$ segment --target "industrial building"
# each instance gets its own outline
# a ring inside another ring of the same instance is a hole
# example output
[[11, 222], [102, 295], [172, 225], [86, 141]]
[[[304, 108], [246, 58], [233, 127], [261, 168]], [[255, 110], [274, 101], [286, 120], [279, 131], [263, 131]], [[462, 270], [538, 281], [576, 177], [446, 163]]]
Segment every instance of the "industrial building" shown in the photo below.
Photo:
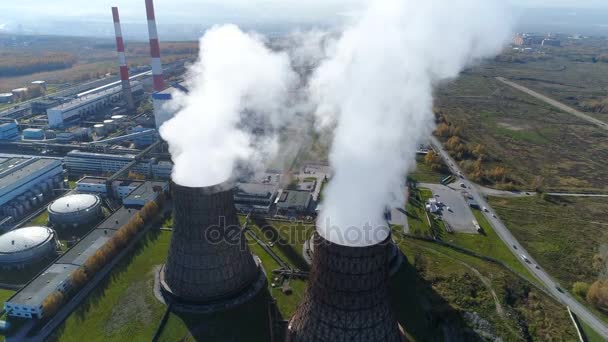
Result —
[[311, 201], [312, 203], [312, 194], [308, 191], [283, 190], [281, 194], [277, 197], [276, 201], [277, 212], [282, 215], [293, 216], [299, 214], [305, 214], [309, 212]]
[[44, 140], [45, 138], [45, 133], [43, 129], [35, 128], [28, 128], [24, 130], [23, 131], [23, 140]]
[[[104, 154], [76, 151], [76, 150], [68, 153], [64, 161], [69, 174], [78, 176], [85, 175], [96, 175], [111, 174], [115, 173], [136, 159], [135, 155], [124, 154], [120, 155], [110, 154]], [[147, 177], [154, 177], [162, 179], [168, 179], [171, 173], [166, 162], [157, 162], [154, 158], [143, 160], [139, 162], [133, 167], [132, 171]]]
[[210, 313], [226, 310], [243, 304], [251, 299], [266, 286], [266, 278], [258, 258], [253, 256], [244, 240], [234, 204], [234, 186], [230, 181], [213, 186], [198, 188], [193, 188], [172, 184], [173, 215], [174, 223], [168, 258], [160, 273], [161, 289], [165, 298], [175, 310]]
[[263, 214], [267, 214], [269, 213], [278, 193], [278, 184], [243, 183], [238, 183], [234, 196], [235, 205], [238, 210], [243, 213], [253, 212]]
[[8, 316], [27, 318], [44, 318], [42, 303], [46, 297], [58, 290], [64, 293], [70, 289], [70, 276], [74, 270], [83, 265], [85, 261], [110, 239], [116, 231], [130, 220], [137, 210], [121, 208], [85, 236], [75, 245], [67, 251], [50, 266], [5, 302], [4, 307]]
[[38, 158], [0, 158], [0, 214], [17, 219], [38, 206], [44, 203], [46, 198], [52, 195], [54, 189], [63, 188], [63, 176], [64, 172], [61, 160], [56, 159]]
[[57, 239], [55, 231], [47, 227], [28, 227], [14, 230], [0, 236], [0, 269], [6, 270], [11, 269], [21, 269], [34, 264], [44, 259], [55, 255], [57, 248]]
[[[121, 85], [95, 92], [90, 92], [64, 104], [48, 109], [47, 112], [49, 127], [54, 128], [64, 127], [72, 123], [77, 122], [95, 113], [103, 108], [111, 105], [117, 101], [122, 99], [124, 93]], [[140, 82], [134, 81], [132, 85], [132, 92], [143, 94], [143, 87]]]
[[393, 342], [401, 342], [405, 340], [396, 318], [392, 311], [388, 291], [389, 267], [388, 259], [391, 252], [390, 237], [382, 243], [366, 247], [354, 247], [338, 245], [322, 238], [319, 234], [315, 234], [314, 243], [314, 253], [310, 279], [304, 298], [288, 326], [288, 342], [305, 342], [322, 341], [341, 341], [364, 342], [374, 341]]
[[15, 141], [19, 139], [19, 131], [18, 126], [16, 122], [10, 122], [6, 123], [0, 124], [0, 141]]
[[160, 194], [169, 191], [169, 186], [167, 182], [157, 182], [147, 181], [142, 184], [134, 190], [123, 199], [123, 205], [128, 208], [139, 208], [143, 207], [146, 203], [151, 202], [156, 200]]
[[[76, 191], [80, 193], [85, 193], [96, 194], [104, 197], [108, 196], [107, 178], [103, 177], [91, 177], [87, 176], [76, 182]], [[143, 181], [123, 180], [118, 180], [113, 182], [111, 186], [112, 196], [123, 199], [144, 183]]]
[[103, 212], [102, 201], [98, 196], [89, 194], [72, 194], [60, 198], [56, 200], [48, 206], [49, 222], [60, 227], [70, 227], [89, 224], [94, 222], [103, 217]]

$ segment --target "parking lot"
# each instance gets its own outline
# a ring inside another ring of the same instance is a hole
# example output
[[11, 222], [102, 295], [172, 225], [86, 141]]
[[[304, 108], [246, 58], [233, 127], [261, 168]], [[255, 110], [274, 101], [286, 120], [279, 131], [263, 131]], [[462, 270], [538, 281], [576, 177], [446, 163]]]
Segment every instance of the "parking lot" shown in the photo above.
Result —
[[467, 189], [460, 188], [458, 183], [454, 183], [447, 186], [436, 184], [420, 184], [420, 187], [422, 187], [430, 189], [437, 200], [443, 204], [443, 205], [440, 215], [443, 219], [451, 228], [454, 232], [463, 233], [478, 234], [473, 222], [475, 218], [462, 193], [462, 191]]

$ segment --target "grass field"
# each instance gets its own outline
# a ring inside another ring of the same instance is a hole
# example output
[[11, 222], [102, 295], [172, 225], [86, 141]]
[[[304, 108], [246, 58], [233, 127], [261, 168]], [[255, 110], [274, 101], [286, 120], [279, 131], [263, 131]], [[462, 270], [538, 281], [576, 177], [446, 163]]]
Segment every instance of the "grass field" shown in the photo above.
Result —
[[48, 226], [48, 222], [49, 214], [47, 210], [44, 210], [41, 214], [32, 219], [28, 224], [28, 225], [37, 226]]
[[439, 89], [437, 104], [451, 123], [462, 128], [462, 137], [471, 146], [478, 144], [484, 145], [489, 157], [484, 164], [484, 169], [489, 170], [499, 166], [505, 167], [509, 178], [513, 179], [519, 188], [529, 189], [537, 176], [543, 176], [545, 188], [561, 191], [608, 191], [608, 170], [602, 161], [608, 159], [608, 133], [568, 114], [558, 112], [549, 106], [498, 82], [493, 78], [484, 77], [478, 74], [466, 73], [455, 81]]
[[473, 214], [485, 233], [483, 234], [460, 234], [462, 233], [449, 234], [444, 237], [445, 241], [453, 244], [473, 251], [481, 255], [487, 256], [501, 261], [529, 279], [533, 281], [535, 279], [525, 267], [520, 263], [518, 259], [504, 243], [496, 233], [483, 215], [479, 210], [473, 210]]
[[163, 263], [166, 258], [170, 236], [170, 232], [150, 232], [133, 253], [131, 258], [127, 257], [114, 269], [110, 275], [76, 311], [72, 313], [55, 334], [55, 341], [81, 341], [84, 335], [88, 341], [150, 341], [165, 310], [166, 306], [158, 301], [154, 296], [152, 290], [155, 267]]
[[[608, 63], [600, 63], [573, 61], [563, 57], [556, 57], [546, 61], [534, 61], [526, 63], [507, 63], [491, 62], [481, 67], [477, 71], [485, 75], [506, 77], [534, 90], [580, 110], [584, 110], [582, 103], [587, 100], [607, 98], [607, 84], [604, 76], [608, 71]], [[608, 114], [594, 114], [598, 119], [608, 122]]]
[[579, 320], [580, 322], [581, 328], [583, 332], [584, 336], [587, 340], [587, 342], [605, 342], [605, 341], [600, 334], [599, 334], [594, 330], [586, 323], [583, 321]]
[[429, 189], [419, 188], [419, 189], [410, 189], [409, 199], [406, 205], [407, 218], [410, 231], [410, 234], [423, 237], [433, 237], [434, 233], [429, 225], [426, 213], [425, 204], [427, 200], [433, 196], [431, 191]]
[[399, 320], [406, 329], [410, 340], [415, 341], [443, 340], [443, 333], [447, 331], [453, 337], [459, 340], [490, 340], [500, 336], [504, 341], [526, 340], [546, 340], [549, 335], [554, 340], [576, 340], [574, 328], [569, 319], [566, 309], [501, 267], [438, 245], [430, 242], [413, 241], [408, 239], [398, 239], [399, 246], [407, 256], [409, 263], [391, 281], [391, 298]]
[[608, 224], [608, 203], [603, 199], [581, 198], [550, 198], [546, 200], [536, 197], [528, 198], [489, 198], [490, 203], [513, 234], [547, 272], [557, 278], [565, 288], [571, 288], [572, 283], [578, 281], [591, 282], [595, 280], [597, 275], [592, 266], [593, 257], [601, 246], [608, 245], [608, 232], [606, 228]]
[[0, 305], [2, 305], [2, 309], [5, 301], [15, 293], [16, 292], [12, 290], [0, 289]]
[[450, 175], [432, 170], [424, 161], [424, 156], [416, 156], [417, 165], [416, 163], [416, 169], [414, 172], [410, 173], [409, 177], [413, 180], [420, 183], [440, 183], [442, 179]]

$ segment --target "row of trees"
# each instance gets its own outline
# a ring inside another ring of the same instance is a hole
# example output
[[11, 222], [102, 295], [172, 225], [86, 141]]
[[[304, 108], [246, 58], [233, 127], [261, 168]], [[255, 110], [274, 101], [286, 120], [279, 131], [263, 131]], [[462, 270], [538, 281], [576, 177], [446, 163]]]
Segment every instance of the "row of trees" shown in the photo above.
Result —
[[600, 249], [598, 253], [594, 256], [592, 265], [594, 270], [598, 275], [598, 279], [591, 284], [584, 282], [575, 282], [573, 285], [572, 292], [576, 295], [587, 300], [588, 303], [597, 309], [606, 313], [608, 313], [608, 246], [604, 245]]
[[[124, 225], [100, 248], [92, 255], [87, 258], [83, 265], [72, 272], [69, 278], [71, 291], [74, 293], [84, 286], [88, 281], [119, 253], [122, 249], [126, 247], [141, 230], [145, 224], [149, 223], [157, 217], [165, 200], [164, 194], [160, 194], [156, 201], [149, 202]], [[66, 295], [62, 292], [58, 290], [48, 296], [42, 303], [44, 316], [49, 317], [53, 316], [59, 309], [66, 299]]]
[[41, 72], [70, 68], [77, 62], [77, 58], [70, 54], [59, 52], [51, 52], [45, 54], [33, 56], [34, 55], [6, 53], [0, 55], [0, 75], [7, 76], [18, 76], [31, 74]]

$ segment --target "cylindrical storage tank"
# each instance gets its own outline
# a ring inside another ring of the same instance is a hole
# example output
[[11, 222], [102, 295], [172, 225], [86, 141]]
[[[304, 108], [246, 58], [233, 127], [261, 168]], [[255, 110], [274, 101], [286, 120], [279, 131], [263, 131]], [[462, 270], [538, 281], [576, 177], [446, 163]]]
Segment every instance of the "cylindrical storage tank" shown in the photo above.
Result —
[[89, 224], [98, 220], [103, 214], [102, 201], [98, 196], [89, 194], [76, 194], [65, 196], [51, 203], [48, 208], [49, 216], [49, 222], [61, 226], [76, 226]]
[[340, 245], [324, 239], [315, 233], [313, 262], [306, 293], [303, 300], [289, 324], [287, 342], [339, 341], [366, 342], [372, 341], [393, 342], [401, 342], [405, 339], [391, 307], [388, 291], [389, 265], [388, 261], [392, 244], [390, 237], [381, 243], [365, 247], [353, 247]]
[[231, 306], [239, 305], [252, 298], [262, 288], [266, 287], [266, 278], [257, 259], [251, 253], [241, 229], [234, 204], [234, 183], [226, 182], [214, 186], [198, 188], [193, 188], [172, 184], [172, 198], [174, 206], [174, 223], [168, 258], [161, 274], [161, 282], [164, 294], [173, 302], [175, 309], [180, 310], [187, 305], [202, 307], [208, 312], [225, 310]]
[[116, 129], [114, 120], [104, 120], [103, 124], [108, 132], [114, 131]]
[[94, 126], [94, 132], [98, 135], [105, 135], [105, 126], [102, 124], [97, 124], [95, 125]]
[[0, 103], [7, 103], [11, 102], [13, 98], [13, 94], [11, 93], [0, 93]]
[[53, 255], [56, 251], [57, 245], [56, 234], [54, 230], [47, 227], [36, 226], [17, 229], [0, 236], [0, 268], [5, 269], [22, 268], [35, 263], [45, 258]]

